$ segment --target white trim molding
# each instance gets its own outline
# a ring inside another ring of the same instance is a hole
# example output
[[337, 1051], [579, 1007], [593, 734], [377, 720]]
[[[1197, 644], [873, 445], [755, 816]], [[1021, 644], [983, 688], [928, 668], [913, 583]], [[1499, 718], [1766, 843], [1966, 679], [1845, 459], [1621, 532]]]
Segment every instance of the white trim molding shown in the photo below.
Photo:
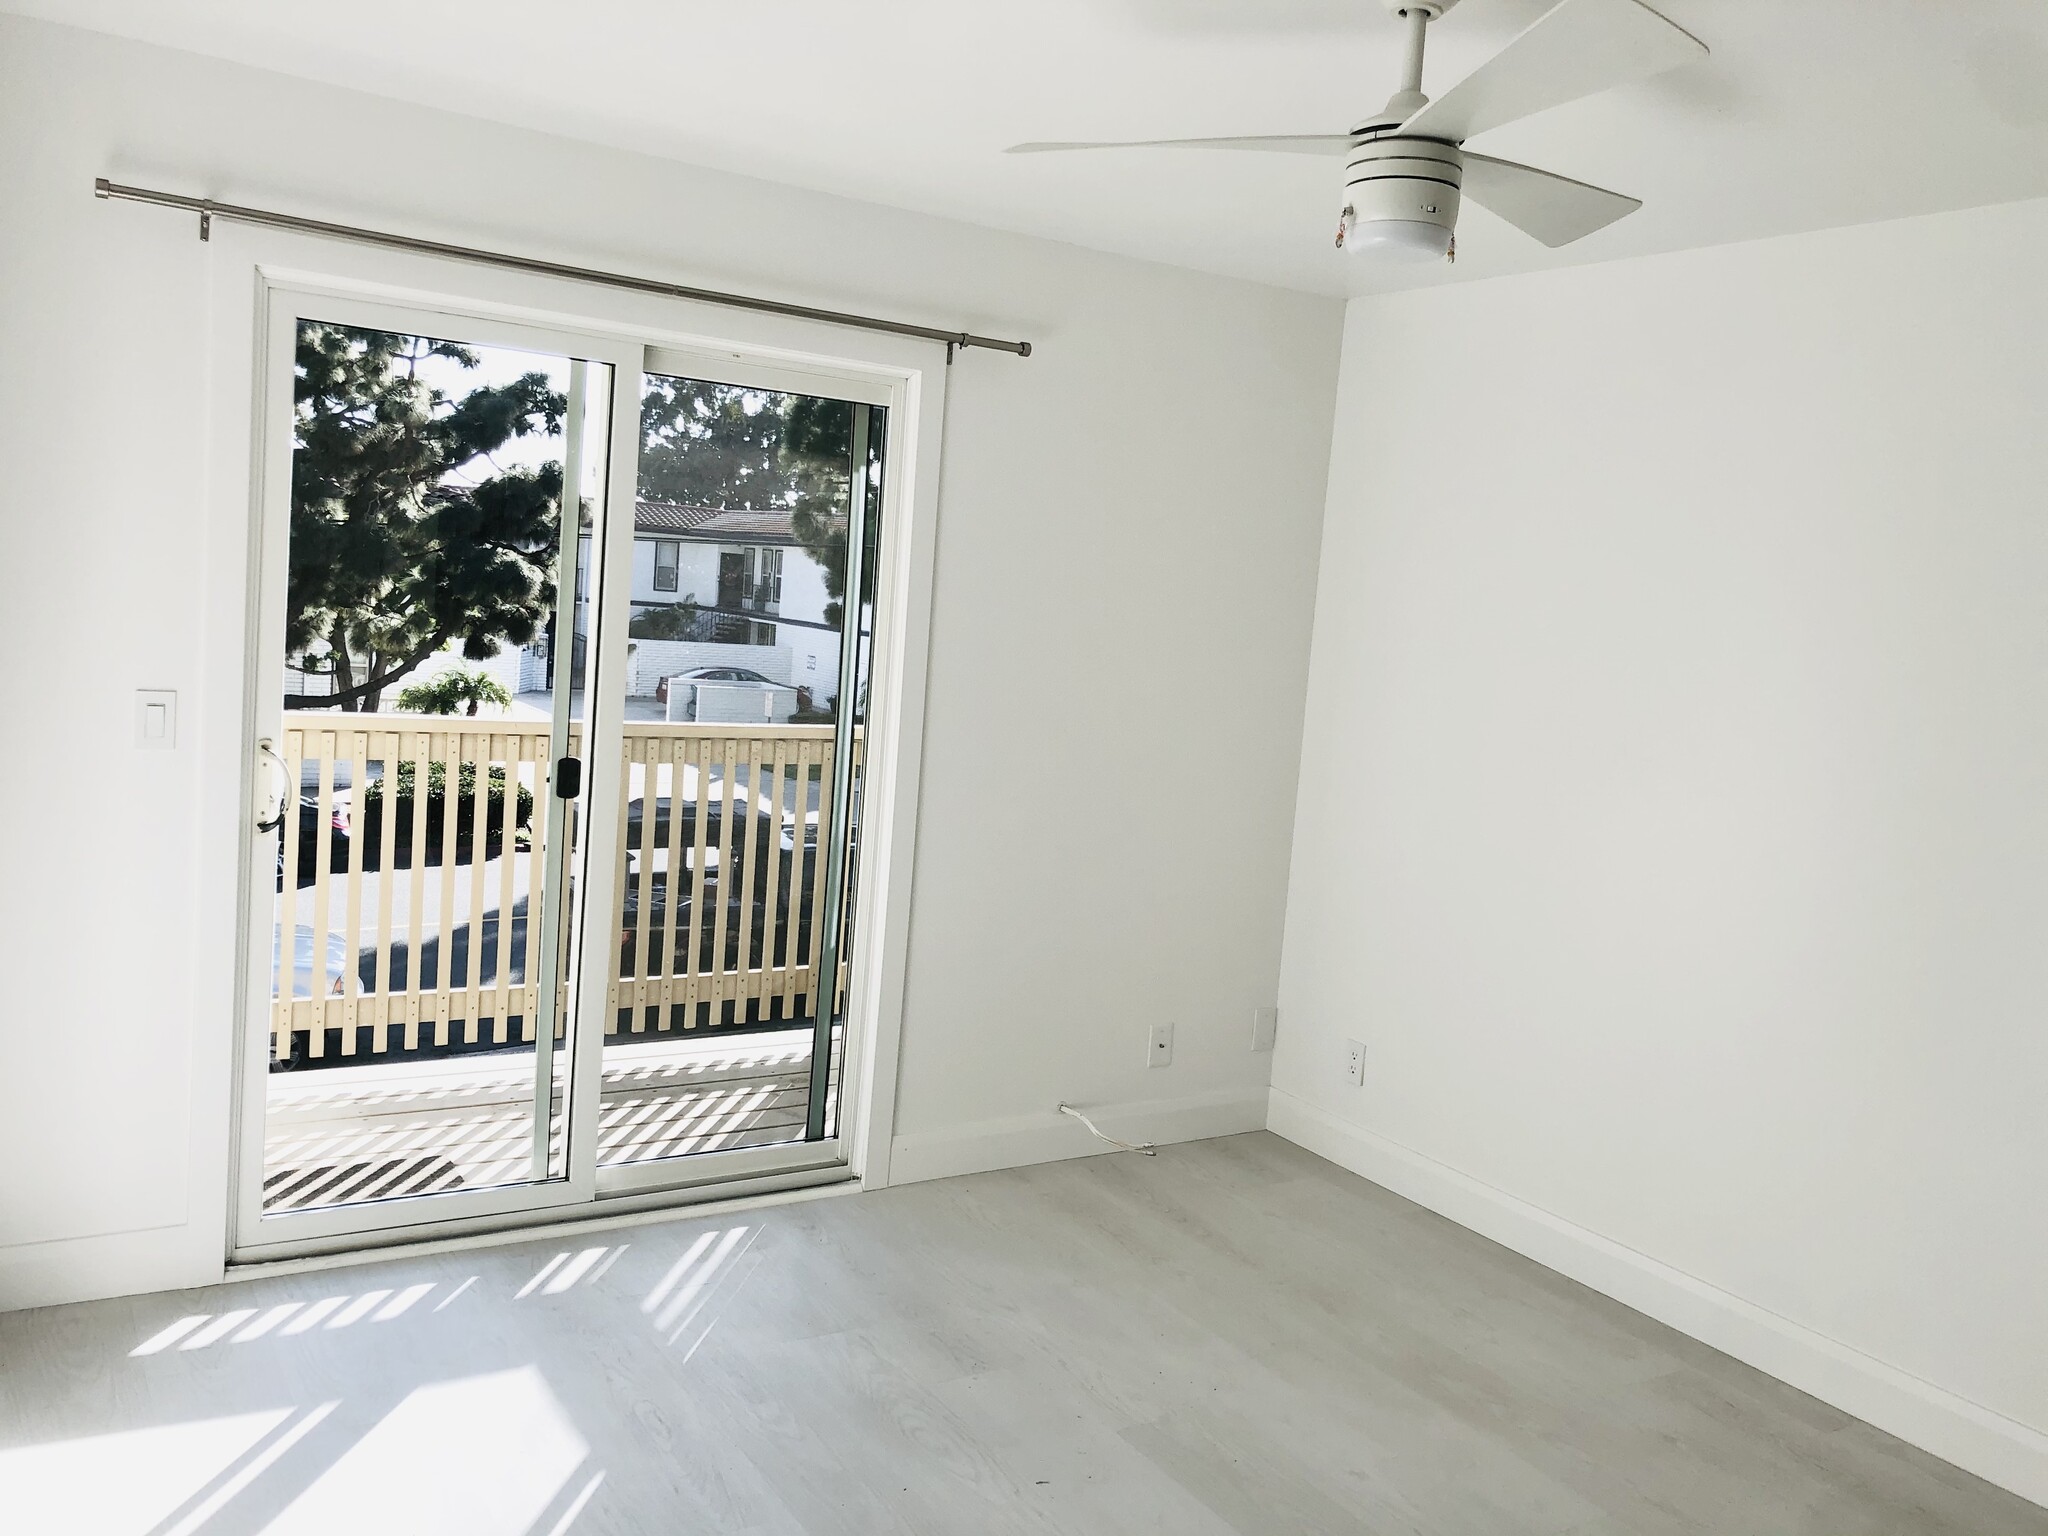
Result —
[[[896, 1185], [1112, 1152], [1079, 1123], [1049, 1104], [1043, 1112], [976, 1122], [940, 1131], [897, 1135], [893, 1140], [888, 1182]], [[1212, 1138], [1265, 1128], [1268, 1097], [1265, 1088], [1220, 1091], [1176, 1099], [1078, 1104], [1110, 1134], [1129, 1141], [1164, 1144]]]
[[2048, 1505], [2048, 1435], [1969, 1400], [1331, 1114], [1277, 1088], [1271, 1090], [1268, 1129], [1302, 1148], [1930, 1453], [2034, 1502]]
[[219, 1278], [220, 1259], [210, 1228], [190, 1221], [141, 1229], [0, 1246], [0, 1313], [134, 1294], [178, 1290]]

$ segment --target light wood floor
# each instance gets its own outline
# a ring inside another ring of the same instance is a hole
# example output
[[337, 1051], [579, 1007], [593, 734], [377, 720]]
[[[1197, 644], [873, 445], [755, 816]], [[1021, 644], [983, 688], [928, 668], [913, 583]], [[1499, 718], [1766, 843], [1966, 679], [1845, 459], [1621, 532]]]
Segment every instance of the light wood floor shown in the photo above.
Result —
[[1357, 1533], [1810, 1536], [2048, 1533], [2048, 1515], [1264, 1134], [1169, 1148], [1156, 1160], [1111, 1156], [724, 1216], [0, 1318], [0, 1524], [13, 1536], [334, 1531], [384, 1536], [741, 1533]]

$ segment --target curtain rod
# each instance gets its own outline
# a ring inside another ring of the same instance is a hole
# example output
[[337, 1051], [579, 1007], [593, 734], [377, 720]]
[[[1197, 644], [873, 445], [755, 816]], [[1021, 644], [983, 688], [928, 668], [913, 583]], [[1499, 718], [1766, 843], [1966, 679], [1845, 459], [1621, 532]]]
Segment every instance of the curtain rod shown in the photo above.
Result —
[[981, 348], [1031, 357], [1032, 344], [702, 288], [386, 232], [116, 183], [103, 177], [95, 179], [95, 195], [102, 200], [124, 200], [198, 213], [200, 239], [209, 240], [211, 222], [214, 218], [314, 234], [664, 296], [945, 343], [949, 363], [956, 349]]

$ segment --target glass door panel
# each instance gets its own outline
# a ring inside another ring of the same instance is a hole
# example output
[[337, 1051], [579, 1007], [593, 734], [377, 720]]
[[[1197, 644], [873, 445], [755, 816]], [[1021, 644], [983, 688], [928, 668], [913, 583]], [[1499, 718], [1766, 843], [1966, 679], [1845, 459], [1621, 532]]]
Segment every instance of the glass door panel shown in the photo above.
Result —
[[[282, 604], [267, 607], [268, 655], [284, 661], [258, 711], [268, 762], [279, 782], [274, 813], [259, 824], [258, 869], [275, 858], [264, 932], [270, 959], [260, 1105], [260, 1195], [245, 1190], [241, 1244], [480, 1212], [464, 1195], [566, 1181], [570, 1018], [566, 938], [579, 804], [557, 765], [581, 755], [592, 641], [592, 519], [604, 504], [614, 366], [504, 341], [477, 342], [447, 319], [302, 298], [272, 318], [290, 333], [289, 394], [273, 370], [271, 408], [289, 411], [289, 437], [274, 428], [269, 452], [290, 455]], [[433, 1217], [395, 1214], [393, 1206], [433, 1196]]]
[[603, 1056], [597, 1165], [604, 1170], [808, 1143], [823, 1155], [835, 1134], [859, 779], [886, 410], [878, 405], [650, 370], [643, 379], [616, 884], [610, 907], [619, 942]]
[[887, 423], [887, 388], [713, 362], [709, 379], [634, 345], [393, 305], [277, 290], [271, 297], [263, 468], [265, 519], [258, 744], [277, 789], [254, 840], [238, 1253], [250, 1258], [428, 1224], [568, 1208], [612, 1195], [770, 1174], [816, 1174], [844, 1161], [837, 1140]]

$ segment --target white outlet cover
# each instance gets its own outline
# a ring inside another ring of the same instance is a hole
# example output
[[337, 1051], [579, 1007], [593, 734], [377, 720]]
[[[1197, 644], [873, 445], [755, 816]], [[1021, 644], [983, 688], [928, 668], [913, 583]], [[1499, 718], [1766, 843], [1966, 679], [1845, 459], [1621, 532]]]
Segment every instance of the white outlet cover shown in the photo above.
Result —
[[1170, 1022], [1151, 1027], [1148, 1044], [1148, 1063], [1150, 1067], [1157, 1068], [1169, 1066], [1172, 1062], [1174, 1026]]
[[1364, 1043], [1349, 1039], [1346, 1043], [1347, 1051], [1346, 1064], [1347, 1081], [1350, 1086], [1362, 1087], [1364, 1080], [1364, 1070], [1367, 1048]]

